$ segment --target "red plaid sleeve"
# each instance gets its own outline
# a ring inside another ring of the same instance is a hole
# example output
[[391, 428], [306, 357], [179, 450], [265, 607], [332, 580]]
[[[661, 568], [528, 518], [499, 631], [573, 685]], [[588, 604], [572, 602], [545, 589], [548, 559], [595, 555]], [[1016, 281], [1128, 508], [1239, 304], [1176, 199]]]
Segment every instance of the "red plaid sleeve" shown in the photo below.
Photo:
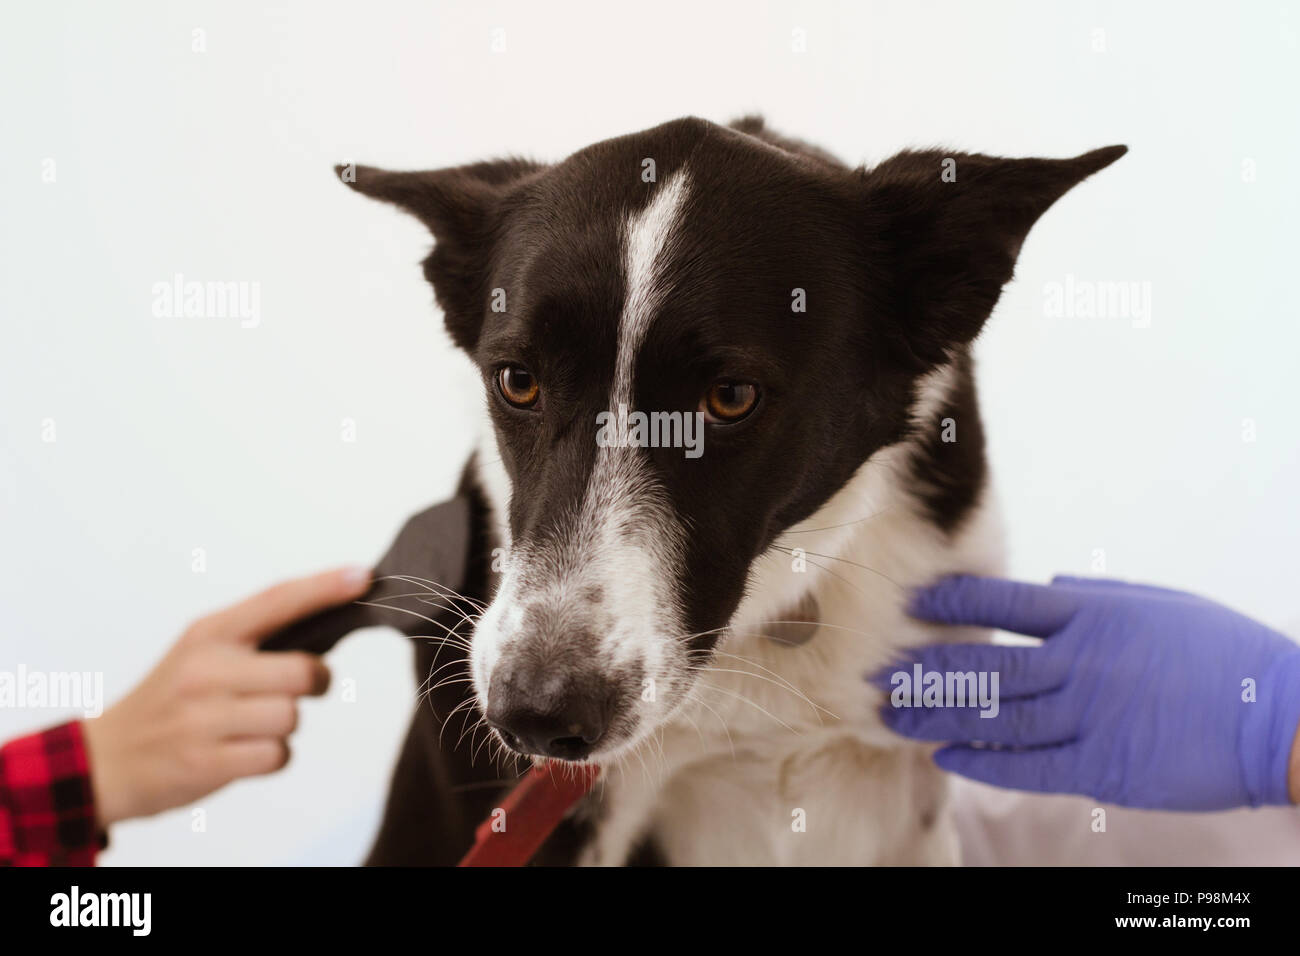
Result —
[[63, 865], [94, 865], [96, 853], [107, 843], [103, 834], [97, 830], [88, 763], [80, 723], [71, 722], [10, 742], [0, 748], [0, 865], [40, 866]]

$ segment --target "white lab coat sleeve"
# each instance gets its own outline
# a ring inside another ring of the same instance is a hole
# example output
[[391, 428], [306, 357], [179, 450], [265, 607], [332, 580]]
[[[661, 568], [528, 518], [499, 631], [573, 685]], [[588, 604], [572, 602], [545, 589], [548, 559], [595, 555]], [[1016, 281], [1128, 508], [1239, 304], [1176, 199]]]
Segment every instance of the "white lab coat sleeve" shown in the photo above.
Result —
[[1005, 865], [1198, 866], [1255, 865], [1300, 866], [1300, 807], [1272, 807], [1209, 813], [1195, 813], [1137, 810], [1098, 803], [1086, 797], [1034, 794], [1001, 789], [953, 777], [952, 803], [964, 865], [977, 866]]

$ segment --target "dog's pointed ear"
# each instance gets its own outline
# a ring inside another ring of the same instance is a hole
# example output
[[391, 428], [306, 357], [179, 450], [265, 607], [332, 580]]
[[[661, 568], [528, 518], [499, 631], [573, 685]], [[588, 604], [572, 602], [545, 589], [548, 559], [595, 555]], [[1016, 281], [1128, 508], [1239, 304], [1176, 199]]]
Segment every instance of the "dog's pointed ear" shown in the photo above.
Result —
[[1108, 166], [1127, 152], [1126, 146], [1110, 146], [1069, 159], [1008, 159], [981, 155], [931, 151], [902, 153], [861, 174], [867, 190], [867, 202], [891, 272], [892, 305], [902, 324], [895, 336], [909, 358], [924, 368], [944, 361], [950, 349], [973, 341], [996, 304], [1004, 284], [1011, 279], [1020, 248], [1032, 225], [1057, 199], [1088, 176]]
[[458, 346], [471, 352], [477, 344], [488, 293], [486, 282], [492, 247], [502, 224], [504, 199], [512, 189], [544, 167], [524, 160], [508, 159], [426, 171], [392, 171], [349, 164], [334, 167], [341, 181], [355, 190], [377, 200], [388, 202], [415, 216], [429, 228], [436, 243], [423, 265], [425, 275], [433, 287], [450, 335]]

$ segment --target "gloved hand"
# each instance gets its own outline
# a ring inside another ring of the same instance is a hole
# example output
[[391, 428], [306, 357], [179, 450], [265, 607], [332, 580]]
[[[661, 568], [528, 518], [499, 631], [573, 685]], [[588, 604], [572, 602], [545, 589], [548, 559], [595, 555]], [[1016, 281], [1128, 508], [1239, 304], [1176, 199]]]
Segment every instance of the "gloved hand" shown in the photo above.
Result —
[[1183, 810], [1209, 810], [1292, 802], [1288, 790], [1292, 747], [1300, 720], [1300, 645], [1230, 609], [1187, 593], [1113, 581], [1058, 577], [1048, 587], [998, 579], [958, 575], [915, 594], [910, 610], [915, 617], [942, 623], [993, 627], [1045, 639], [1040, 646], [953, 644], [916, 648], [906, 667], [919, 660], [926, 672], [999, 672], [999, 709], [995, 717], [984, 718], [977, 707], [883, 707], [885, 722], [899, 734], [922, 740], [953, 742], [936, 753], [935, 760], [944, 769], [999, 786], [1032, 791], [1078, 793], [1123, 806]]

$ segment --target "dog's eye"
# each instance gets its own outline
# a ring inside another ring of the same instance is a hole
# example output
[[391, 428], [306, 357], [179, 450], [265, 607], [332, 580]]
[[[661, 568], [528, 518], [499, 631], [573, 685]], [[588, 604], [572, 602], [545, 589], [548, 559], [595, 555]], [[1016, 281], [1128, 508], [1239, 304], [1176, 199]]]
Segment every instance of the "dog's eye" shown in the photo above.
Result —
[[707, 420], [717, 423], [733, 423], [747, 416], [757, 404], [759, 393], [758, 388], [751, 384], [726, 381], [719, 381], [710, 386], [701, 401], [699, 410], [704, 414]]
[[536, 404], [540, 393], [540, 387], [534, 376], [524, 368], [517, 366], [505, 366], [499, 370], [497, 377], [498, 386], [502, 395], [511, 405], [521, 408], [529, 408]]

